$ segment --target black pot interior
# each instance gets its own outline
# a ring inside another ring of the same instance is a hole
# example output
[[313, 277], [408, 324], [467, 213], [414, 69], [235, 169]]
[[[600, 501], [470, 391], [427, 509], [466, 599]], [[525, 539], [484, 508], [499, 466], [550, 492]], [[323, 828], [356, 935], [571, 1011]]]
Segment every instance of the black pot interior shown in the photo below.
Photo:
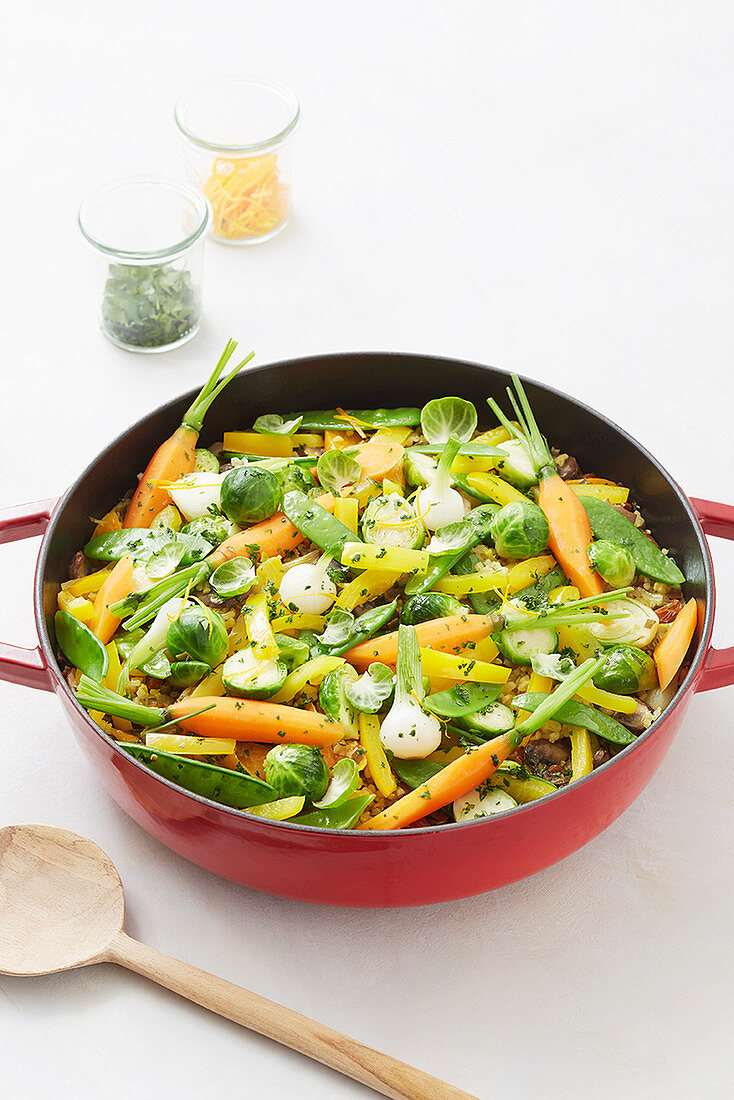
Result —
[[[345, 353], [288, 361], [251, 369], [233, 381], [208, 414], [200, 442], [204, 447], [222, 438], [223, 431], [249, 428], [258, 415], [271, 412], [285, 413], [333, 407], [375, 408], [380, 406], [421, 405], [433, 397], [456, 394], [475, 402], [483, 427], [497, 426], [485, 400], [491, 395], [506, 409], [505, 389], [511, 377], [501, 370], [461, 361], [418, 355], [379, 353]], [[585, 473], [603, 476], [633, 487], [633, 495], [660, 544], [668, 547], [688, 578], [685, 594], [707, 601], [708, 550], [686, 498], [657, 462], [627, 434], [599, 414], [559, 392], [532, 381], [525, 381], [527, 393], [542, 431], [553, 445], [574, 456]], [[66, 579], [69, 561], [91, 536], [90, 517], [104, 515], [130, 488], [158, 445], [176, 429], [194, 394], [190, 392], [145, 417], [104, 450], [71, 488], [54, 517], [42, 551], [37, 582], [41, 585], [46, 628], [51, 632], [59, 584]], [[711, 613], [709, 605], [702, 633], [707, 638]]]

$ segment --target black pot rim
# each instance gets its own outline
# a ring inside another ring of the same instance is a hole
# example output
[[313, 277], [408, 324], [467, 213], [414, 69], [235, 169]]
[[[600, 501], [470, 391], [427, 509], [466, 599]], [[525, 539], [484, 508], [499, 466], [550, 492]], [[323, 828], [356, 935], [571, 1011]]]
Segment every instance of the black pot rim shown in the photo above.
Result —
[[[47, 629], [43, 606], [43, 583], [49, 547], [57, 528], [62, 522], [66, 504], [97, 463], [144, 422], [183, 402], [193, 400], [198, 390], [193, 389], [162, 404], [146, 414], [114, 438], [87, 466], [57, 502], [43, 538], [37, 561], [34, 585], [34, 607], [37, 630], [44, 655], [61, 688], [91, 731], [141, 772], [205, 808], [241, 820], [244, 816], [251, 825], [259, 825], [268, 830], [286, 828], [290, 833], [327, 836], [353, 842], [358, 836], [366, 843], [375, 843], [375, 838], [418, 836], [492, 827], [493, 822], [511, 814], [528, 816], [552, 799], [568, 798], [655, 734], [690, 690], [706, 655], [712, 634], [715, 603], [713, 565], [706, 537], [687, 495], [657, 459], [633, 437], [608, 417], [561, 390], [526, 376], [520, 376], [522, 380], [601, 420], [621, 437], [626, 445], [638, 451], [656, 468], [680, 501], [695, 533], [703, 562], [706, 590], [706, 607], [698, 644], [686, 676], [668, 705], [649, 728], [612, 758], [580, 779], [542, 798], [482, 819], [392, 831], [350, 830], [346, 832], [262, 818], [215, 802], [185, 789], [151, 771], [120, 747], [118, 743], [93, 722], [61, 674]], [[293, 365], [314, 365], [327, 360], [393, 359], [407, 365], [427, 360], [505, 375], [505, 371], [481, 363], [449, 357], [407, 352], [347, 351], [299, 356], [250, 368], [247, 377]]]

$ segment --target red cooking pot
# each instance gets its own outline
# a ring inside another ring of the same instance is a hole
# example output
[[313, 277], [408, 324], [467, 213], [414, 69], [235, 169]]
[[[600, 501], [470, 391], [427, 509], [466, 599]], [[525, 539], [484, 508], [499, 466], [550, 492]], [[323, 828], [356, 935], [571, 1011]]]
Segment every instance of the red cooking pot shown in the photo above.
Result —
[[[264, 820], [224, 807], [185, 791], [145, 769], [93, 723], [62, 677], [54, 649], [53, 620], [57, 595], [72, 556], [89, 538], [89, 517], [102, 515], [124, 495], [159, 443], [175, 430], [194, 393], [187, 394], [143, 418], [101, 453], [59, 501], [47, 501], [0, 512], [0, 541], [10, 541], [44, 533], [35, 577], [35, 617], [41, 646], [30, 650], [0, 644], [0, 678], [57, 693], [79, 742], [111, 795], [143, 828], [184, 857], [230, 880], [279, 896], [343, 906], [402, 906], [427, 904], [480, 893], [533, 874], [583, 846], [616, 819], [646, 786], [668, 749], [694, 692], [734, 684], [734, 647], [717, 651], [710, 646], [715, 600], [711, 558], [704, 533], [734, 539], [734, 507], [688, 498], [654, 458], [627, 434], [598, 413], [551, 388], [524, 381], [537, 418], [552, 443], [576, 457], [581, 466], [630, 485], [659, 542], [671, 550], [687, 576], [686, 595], [699, 601], [699, 628], [690, 667], [672, 702], [647, 732], [592, 774], [540, 800], [480, 821], [392, 832], [337, 832]], [[489, 395], [501, 400], [510, 377], [501, 371], [468, 362], [412, 355], [372, 353], [317, 356], [254, 368], [236, 379], [208, 415], [201, 445], [221, 439], [224, 431], [248, 425], [261, 413], [341, 406], [361, 408], [421, 404], [434, 397], [456, 392], [473, 401], [481, 412]]]

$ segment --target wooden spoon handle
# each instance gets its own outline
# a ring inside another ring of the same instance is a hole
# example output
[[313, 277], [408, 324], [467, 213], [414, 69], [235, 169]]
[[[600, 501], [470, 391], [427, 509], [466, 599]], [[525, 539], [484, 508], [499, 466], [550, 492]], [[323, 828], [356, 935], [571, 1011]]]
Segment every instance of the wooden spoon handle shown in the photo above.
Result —
[[115, 962], [220, 1015], [302, 1053], [370, 1087], [393, 1100], [478, 1100], [469, 1094], [287, 1008], [186, 963], [157, 951], [120, 932], [112, 939], [104, 960]]

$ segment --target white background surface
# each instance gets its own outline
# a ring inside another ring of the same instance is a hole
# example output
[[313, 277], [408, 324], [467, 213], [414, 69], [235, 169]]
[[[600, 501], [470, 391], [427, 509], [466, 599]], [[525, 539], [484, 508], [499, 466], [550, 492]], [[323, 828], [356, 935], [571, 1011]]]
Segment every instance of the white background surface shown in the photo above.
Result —
[[[724, 2], [489, 3], [192, 3], [16, 4], [1, 41], [3, 168], [2, 216], [3, 506], [59, 494], [110, 438], [159, 402], [202, 381], [229, 335], [257, 349], [258, 362], [329, 349], [391, 349], [440, 353], [493, 363], [549, 381], [608, 413], [648, 446], [691, 494], [732, 501], [731, 375], [732, 273], [732, 7]], [[491, 895], [416, 911], [342, 911], [271, 899], [216, 879], [165, 850], [129, 821], [100, 787], [82, 758], [53, 696], [3, 685], [0, 691], [0, 824], [39, 820], [88, 834], [113, 856], [126, 887], [131, 934], [350, 1033], [483, 1097], [724, 1097], [731, 1049], [732, 688], [697, 697], [662, 768], [636, 804], [599, 839], [557, 867]], [[78, 202], [91, 187], [134, 172], [182, 173], [171, 113], [177, 94], [203, 79], [240, 71], [255, 71], [293, 86], [302, 102], [292, 225], [275, 241], [250, 251], [207, 245], [206, 319], [199, 337], [183, 350], [157, 358], [114, 349], [97, 331], [86, 250], [74, 225]], [[122, 971], [100, 967], [46, 979], [0, 979], [0, 1039], [3, 1097], [130, 1097], [367, 1098], [369, 1090], [202, 1012]], [[31, 583], [36, 543], [2, 548], [2, 637], [32, 645]], [[717, 644], [734, 642], [734, 554], [720, 544]]]

